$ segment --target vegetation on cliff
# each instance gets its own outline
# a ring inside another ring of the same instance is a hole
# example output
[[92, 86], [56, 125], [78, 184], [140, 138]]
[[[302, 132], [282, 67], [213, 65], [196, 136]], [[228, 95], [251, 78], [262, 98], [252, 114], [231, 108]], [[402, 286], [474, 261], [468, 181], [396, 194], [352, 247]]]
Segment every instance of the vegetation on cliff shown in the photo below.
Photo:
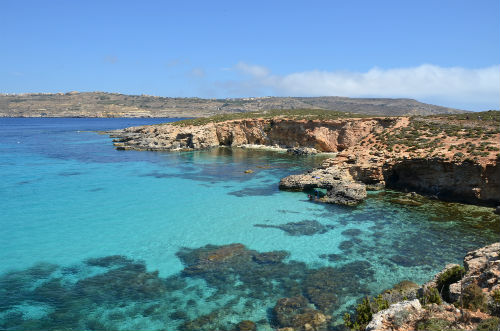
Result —
[[471, 161], [476, 161], [488, 159], [494, 159], [500, 155], [498, 143], [500, 136], [500, 111], [489, 111], [463, 115], [420, 116], [409, 118], [408, 125], [397, 127], [389, 127], [366, 138], [359, 144], [373, 153], [383, 150], [390, 156], [398, 158], [406, 157], [413, 158], [441, 158], [446, 160]]
[[233, 120], [253, 119], [260, 118], [264, 119], [279, 118], [283, 118], [295, 120], [332, 120], [350, 118], [361, 118], [368, 117], [367, 115], [329, 110], [317, 109], [292, 109], [286, 110], [274, 109], [269, 111], [228, 114], [223, 114], [207, 117], [183, 120], [171, 124], [175, 126], [187, 126], [191, 125], [198, 126], [212, 123], [216, 123]]

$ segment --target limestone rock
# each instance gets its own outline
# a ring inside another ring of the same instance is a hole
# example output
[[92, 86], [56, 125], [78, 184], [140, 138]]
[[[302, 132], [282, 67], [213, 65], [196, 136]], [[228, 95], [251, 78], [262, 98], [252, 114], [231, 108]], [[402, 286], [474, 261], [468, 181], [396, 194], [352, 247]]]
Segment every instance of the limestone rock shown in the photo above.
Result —
[[380, 311], [373, 315], [372, 319], [365, 329], [367, 331], [378, 331], [389, 330], [386, 326], [389, 322], [393, 320], [396, 315], [402, 312], [407, 312], [411, 314], [419, 313], [423, 309], [418, 299], [415, 299], [410, 301], [404, 301], [396, 303], [392, 305], [388, 308], [384, 310]]
[[500, 290], [500, 242], [469, 252], [464, 259], [464, 265], [466, 269], [466, 273], [461, 281], [455, 283], [450, 285], [450, 296], [452, 300], [459, 300], [462, 286], [465, 287], [473, 283], [477, 284], [487, 295], [491, 296], [492, 292], [496, 290]]
[[337, 181], [333, 183], [330, 189], [328, 189], [326, 197], [322, 198], [323, 201], [330, 203], [345, 205], [355, 205], [359, 203], [365, 199], [367, 195], [366, 188], [364, 184], [357, 183], [344, 181]]
[[347, 172], [340, 168], [335, 166], [336, 167], [321, 168], [315, 169], [302, 174], [288, 176], [280, 180], [279, 185], [280, 189], [295, 190], [304, 190], [318, 188], [328, 189], [332, 187], [334, 183], [343, 180], [347, 180], [350, 178]]

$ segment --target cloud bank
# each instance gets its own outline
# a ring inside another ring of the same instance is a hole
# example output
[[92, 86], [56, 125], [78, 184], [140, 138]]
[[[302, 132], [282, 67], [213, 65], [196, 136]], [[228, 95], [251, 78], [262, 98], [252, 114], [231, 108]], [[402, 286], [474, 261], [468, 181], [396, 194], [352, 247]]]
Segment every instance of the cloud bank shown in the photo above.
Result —
[[274, 95], [289, 96], [330, 96], [414, 98], [423, 101], [456, 107], [468, 109], [483, 108], [498, 109], [500, 105], [500, 65], [491, 66], [486, 68], [472, 69], [457, 67], [442, 67], [429, 64], [425, 64], [415, 67], [388, 69], [374, 68], [366, 72], [337, 71], [333, 72], [317, 70], [293, 73], [285, 75], [274, 75], [266, 67], [239, 62], [233, 69], [245, 77], [241, 80], [224, 86], [232, 85], [233, 92], [237, 91], [254, 93], [258, 90], [270, 92]]

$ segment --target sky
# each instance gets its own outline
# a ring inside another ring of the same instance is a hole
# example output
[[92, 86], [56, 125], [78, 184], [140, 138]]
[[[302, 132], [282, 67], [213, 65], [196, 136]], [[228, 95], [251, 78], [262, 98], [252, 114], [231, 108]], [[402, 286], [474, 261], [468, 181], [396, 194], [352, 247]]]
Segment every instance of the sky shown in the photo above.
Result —
[[178, 97], [224, 98], [229, 97], [286, 96], [332, 96], [413, 98], [423, 102], [470, 110], [500, 109], [500, 0], [402, 0], [258, 1], [90, 1], [47, 1], [0, 0], [0, 93], [98, 91]]

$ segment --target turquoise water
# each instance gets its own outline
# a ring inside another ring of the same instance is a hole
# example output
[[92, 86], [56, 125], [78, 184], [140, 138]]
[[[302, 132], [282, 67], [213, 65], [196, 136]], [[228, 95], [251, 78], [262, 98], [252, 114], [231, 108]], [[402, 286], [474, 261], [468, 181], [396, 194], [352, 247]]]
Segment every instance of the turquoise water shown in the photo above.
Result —
[[[336, 319], [363, 296], [376, 293], [406, 279], [422, 283], [449, 262], [460, 262], [466, 251], [497, 240], [499, 219], [480, 209], [461, 213], [460, 205], [429, 203], [429, 208], [399, 205], [391, 202], [397, 194], [392, 192], [375, 192], [357, 208], [320, 204], [308, 201], [306, 193], [279, 191], [277, 183], [281, 177], [310, 168], [321, 162], [322, 157], [297, 157], [275, 152], [224, 148], [198, 152], [159, 153], [115, 150], [109, 137], [92, 131], [163, 122], [159, 119], [0, 119], [0, 205], [1, 209], [0, 256], [0, 329], [15, 330], [83, 329], [104, 330], [167, 330], [230, 329], [240, 320], [251, 319], [263, 330], [273, 328], [271, 309], [280, 297], [302, 293]], [[245, 246], [236, 259], [230, 258], [213, 269], [188, 274], [184, 268], [196, 263], [205, 252], [219, 252], [215, 247], [239, 242]], [[331, 294], [334, 304], [326, 305], [309, 292], [312, 287]], [[280, 258], [262, 264], [259, 253], [280, 251]], [[335, 278], [333, 286], [323, 289], [320, 284], [324, 278]], [[440, 210], [449, 210], [444, 216]]]

